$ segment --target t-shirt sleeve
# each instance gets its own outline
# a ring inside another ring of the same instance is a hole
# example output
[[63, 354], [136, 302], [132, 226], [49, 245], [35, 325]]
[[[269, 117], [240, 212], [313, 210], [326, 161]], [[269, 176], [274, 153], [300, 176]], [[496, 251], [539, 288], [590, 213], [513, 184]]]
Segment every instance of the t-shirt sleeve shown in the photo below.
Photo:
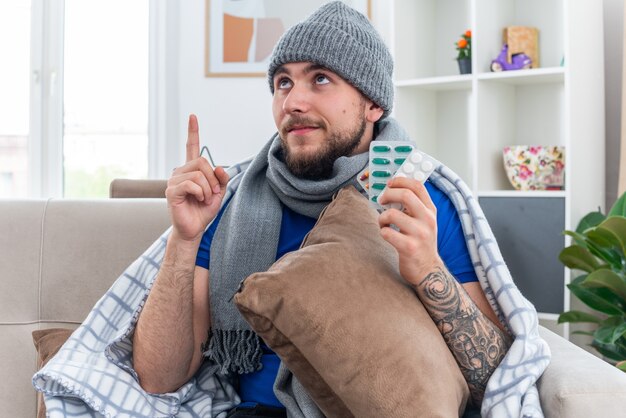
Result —
[[202, 267], [208, 270], [210, 263], [210, 250], [213, 238], [218, 225], [221, 218], [229, 202], [222, 206], [215, 219], [206, 230], [203, 235], [201, 241], [198, 251], [196, 259], [196, 266]]
[[448, 196], [429, 182], [426, 182], [426, 187], [437, 209], [438, 241], [438, 251], [448, 270], [457, 280], [460, 283], [477, 282], [478, 280], [470, 257], [460, 219], [454, 205]]
[[204, 233], [199, 247], [196, 259], [196, 266], [202, 267], [208, 270], [210, 262], [210, 248], [217, 224], [215, 221], [209, 227]]

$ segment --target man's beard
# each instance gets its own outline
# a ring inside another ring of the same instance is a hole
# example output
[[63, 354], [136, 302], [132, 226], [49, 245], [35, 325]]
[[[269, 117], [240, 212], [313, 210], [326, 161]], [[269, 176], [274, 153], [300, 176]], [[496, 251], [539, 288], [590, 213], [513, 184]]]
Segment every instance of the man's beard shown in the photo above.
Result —
[[[293, 154], [283, 135], [281, 135], [281, 144], [285, 163], [290, 171], [297, 177], [310, 180], [329, 179], [332, 175], [334, 163], [339, 157], [346, 156], [350, 156], [358, 146], [364, 134], [366, 127], [365, 117], [360, 117], [360, 124], [351, 131], [338, 132], [328, 137], [322, 145], [320, 150], [315, 155], [299, 156]], [[304, 117], [290, 123], [296, 125], [310, 125]]]

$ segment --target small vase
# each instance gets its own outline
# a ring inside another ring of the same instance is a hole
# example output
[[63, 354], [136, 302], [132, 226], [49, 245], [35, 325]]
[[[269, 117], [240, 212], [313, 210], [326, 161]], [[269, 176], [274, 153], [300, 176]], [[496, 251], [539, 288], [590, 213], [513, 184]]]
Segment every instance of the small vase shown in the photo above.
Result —
[[460, 74], [471, 74], [472, 72], [471, 58], [462, 58], [457, 60], [458, 62]]

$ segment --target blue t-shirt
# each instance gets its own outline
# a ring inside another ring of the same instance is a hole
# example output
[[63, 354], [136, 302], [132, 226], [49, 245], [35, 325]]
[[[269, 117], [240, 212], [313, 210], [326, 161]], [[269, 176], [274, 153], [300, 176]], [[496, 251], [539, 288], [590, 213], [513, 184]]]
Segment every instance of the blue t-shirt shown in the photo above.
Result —
[[[461, 283], [478, 281], [467, 248], [459, 217], [450, 198], [428, 181], [425, 185], [437, 210], [437, 218], [438, 232], [437, 241], [439, 254], [451, 274]], [[239, 382], [239, 395], [244, 403], [256, 403], [271, 406], [282, 406], [274, 394], [273, 387], [280, 361], [277, 355], [262, 342], [263, 355], [261, 361], [263, 365], [262, 369], [252, 373], [240, 375]], [[304, 238], [316, 223], [316, 219], [299, 214], [283, 205], [282, 210], [282, 219], [276, 257], [278, 259], [287, 253], [299, 249]], [[215, 231], [223, 213], [222, 209], [211, 226], [204, 233], [197, 256], [196, 265], [209, 269], [210, 247]]]

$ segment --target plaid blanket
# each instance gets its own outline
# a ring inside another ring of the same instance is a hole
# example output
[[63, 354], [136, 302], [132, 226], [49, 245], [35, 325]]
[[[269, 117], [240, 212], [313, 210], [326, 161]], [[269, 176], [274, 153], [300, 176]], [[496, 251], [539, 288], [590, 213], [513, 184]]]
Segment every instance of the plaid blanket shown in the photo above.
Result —
[[[224, 418], [227, 411], [241, 401], [227, 375], [220, 374], [215, 365], [205, 361], [196, 375], [176, 392], [160, 395], [146, 393], [138, 383], [137, 375], [132, 367], [132, 335], [136, 321], [156, 276], [165, 251], [168, 230], [126, 269], [94, 307], [86, 319], [51, 360], [33, 376], [33, 384], [36, 390], [43, 392], [49, 417], [210, 417]], [[505, 264], [489, 226], [476, 200], [461, 179], [444, 165], [439, 164], [429, 180], [450, 197], [460, 216], [469, 251], [481, 285], [493, 309], [516, 338], [506, 356], [489, 381], [480, 414], [486, 417], [543, 417], [535, 383], [548, 365], [550, 356], [548, 345], [539, 337], [536, 310], [521, 294], [515, 285]], [[241, 173], [250, 165], [248, 160], [229, 168], [230, 181], [224, 202], [235, 192], [241, 180]]]

